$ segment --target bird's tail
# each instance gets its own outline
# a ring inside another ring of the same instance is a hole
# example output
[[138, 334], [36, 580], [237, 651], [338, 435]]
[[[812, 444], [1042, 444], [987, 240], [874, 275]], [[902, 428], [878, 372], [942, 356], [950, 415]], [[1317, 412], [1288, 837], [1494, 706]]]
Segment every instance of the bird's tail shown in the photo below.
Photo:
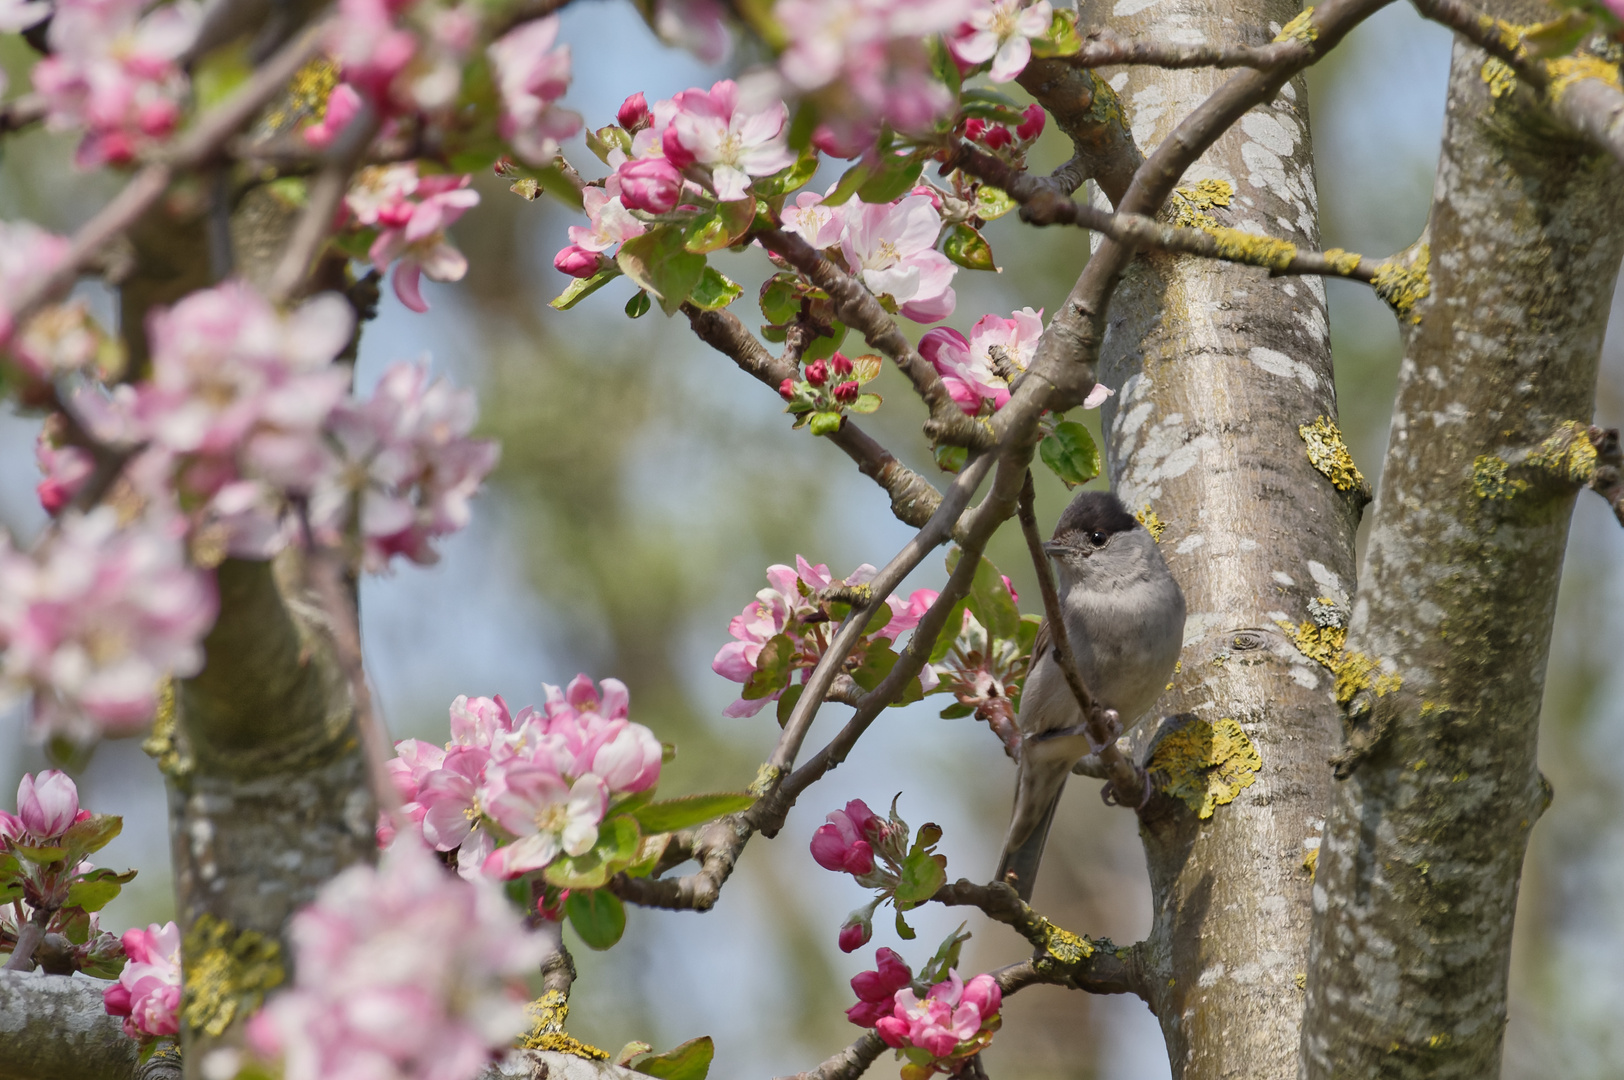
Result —
[[1024, 902], [1031, 899], [1038, 868], [1068, 772], [1059, 772], [1056, 783], [1029, 784], [1031, 777], [1023, 775], [1018, 789], [1015, 812], [994, 880], [1009, 883]]

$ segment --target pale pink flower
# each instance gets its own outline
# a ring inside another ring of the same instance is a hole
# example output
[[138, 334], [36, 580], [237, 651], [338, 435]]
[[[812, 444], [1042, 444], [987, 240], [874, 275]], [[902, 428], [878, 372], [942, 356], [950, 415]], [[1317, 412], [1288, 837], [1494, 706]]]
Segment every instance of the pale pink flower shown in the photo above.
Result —
[[50, 233], [27, 221], [17, 222], [0, 222], [0, 344], [5, 344], [15, 328], [13, 315], [8, 309], [9, 300], [42, 277], [52, 273], [66, 260], [70, 245], [67, 238]]
[[598, 187], [588, 187], [582, 192], [584, 207], [590, 222], [589, 227], [569, 226], [568, 234], [573, 246], [589, 252], [605, 252], [627, 239], [642, 235], [646, 230], [645, 226], [628, 212], [619, 194], [620, 184], [612, 174], [608, 181], [614, 185], [613, 191]]
[[890, 301], [904, 316], [919, 322], [935, 322], [952, 313], [956, 298], [951, 282], [958, 268], [934, 247], [941, 229], [941, 218], [928, 198], [912, 194], [893, 204], [855, 204], [847, 207], [841, 244], [848, 266], [878, 298]]
[[893, 612], [892, 619], [876, 634], [894, 641], [903, 633], [913, 629], [935, 601], [939, 594], [936, 590], [920, 589], [911, 594], [906, 600], [894, 595], [888, 598], [888, 603]]
[[383, 225], [367, 254], [380, 273], [396, 263], [392, 284], [398, 298], [411, 310], [421, 313], [429, 309], [420, 292], [420, 277], [426, 275], [432, 280], [444, 282], [458, 281], [466, 274], [467, 261], [464, 255], [447, 241], [445, 230], [480, 200], [479, 194], [469, 188], [470, 174], [459, 177], [435, 176], [418, 178], [411, 193], [413, 197], [380, 208], [376, 220]]
[[602, 254], [573, 245], [567, 245], [555, 254], [553, 261], [554, 268], [567, 275], [577, 278], [591, 278], [609, 262]]
[[23, 828], [38, 841], [57, 840], [79, 816], [80, 809], [76, 786], [71, 778], [59, 770], [44, 770], [37, 775], [24, 774], [17, 791], [17, 817]]
[[874, 1026], [882, 1039], [893, 1047], [914, 1046], [939, 1059], [947, 1058], [964, 1043], [981, 1035], [984, 1025], [995, 1018], [1001, 1004], [1001, 991], [990, 975], [977, 975], [966, 987], [955, 970], [950, 969], [948, 980], [935, 984], [922, 1000], [908, 986], [895, 991], [892, 1015], [879, 1018]]
[[937, 369], [954, 401], [968, 415], [976, 415], [987, 401], [994, 411], [1009, 402], [1011, 382], [1030, 365], [1042, 334], [1042, 312], [1027, 307], [1017, 311], [1008, 319], [993, 315], [986, 315], [975, 324], [968, 339], [954, 329], [942, 328], [931, 329], [920, 341], [920, 354]]
[[201, 639], [213, 623], [217, 602], [211, 578], [187, 565], [178, 527], [143, 517], [120, 529], [116, 510], [103, 506], [85, 515], [69, 512], [40, 551], [25, 555], [0, 542], [0, 691], [34, 691], [34, 731], [41, 736], [51, 732], [85, 743], [104, 733], [122, 734], [138, 729], [154, 716], [160, 683], [169, 676], [195, 675], [202, 663]]
[[104, 1009], [108, 1014], [123, 1017], [123, 1029], [130, 1038], [141, 1040], [178, 1035], [182, 975], [180, 950], [181, 938], [177, 925], [171, 921], [164, 925], [152, 924], [145, 930], [133, 928], [124, 933], [121, 944], [128, 960], [117, 981], [104, 990]]
[[516, 727], [507, 705], [500, 695], [493, 698], [458, 695], [449, 708], [450, 730], [453, 745], [484, 749], [494, 754], [499, 753]]
[[1028, 0], [978, 0], [975, 8], [957, 34], [949, 40], [949, 48], [957, 59], [970, 67], [991, 61], [989, 76], [994, 82], [1010, 82], [1025, 69], [1031, 58], [1030, 39], [1043, 36], [1050, 28], [1053, 12], [1049, 0], [1037, 0], [1028, 7]]
[[874, 869], [874, 852], [868, 833], [880, 821], [862, 800], [851, 800], [844, 809], [831, 812], [827, 817], [826, 822], [815, 831], [811, 844], [811, 852], [816, 862], [825, 869], [861, 877]]
[[554, 104], [566, 91], [571, 77], [571, 56], [568, 44], [554, 47], [558, 30], [558, 16], [549, 16], [522, 24], [489, 47], [487, 53], [492, 63], [502, 106], [499, 129], [521, 158], [535, 165], [549, 164], [558, 154], [558, 141], [578, 132], [582, 123], [580, 115]]
[[1107, 398], [1114, 396], [1115, 391], [1101, 383], [1097, 383], [1085, 398], [1082, 407], [1086, 409], [1094, 409], [1100, 407]]
[[717, 0], [656, 0], [654, 28], [663, 40], [688, 50], [709, 66], [719, 64], [727, 59], [732, 49], [732, 37], [725, 18], [728, 9]]
[[48, 430], [42, 429], [36, 444], [36, 458], [42, 477], [35, 489], [42, 507], [49, 514], [56, 515], [71, 501], [84, 482], [94, 472], [94, 459], [88, 451], [76, 446], [56, 446]]
[[415, 739], [406, 739], [395, 743], [396, 756], [387, 762], [387, 768], [404, 802], [411, 803], [416, 802], [420, 787], [429, 775], [444, 765], [446, 750], [442, 747]]
[[290, 927], [296, 976], [292, 988], [273, 996], [248, 1027], [249, 1044], [262, 1056], [281, 1059], [283, 1080], [328, 1080], [340, 1076], [377, 1080], [471, 1080], [526, 1027], [522, 984], [551, 948], [523, 927], [520, 917], [494, 882], [458, 879], [414, 843], [401, 840], [384, 852], [378, 866], [354, 865], [326, 884], [313, 903], [294, 916]]
[[64, 374], [92, 369], [113, 347], [106, 334], [96, 323], [83, 300], [46, 307], [37, 312], [12, 339], [10, 353], [26, 376], [41, 380], [50, 380]]
[[825, 196], [803, 190], [797, 194], [794, 205], [785, 208], [781, 214], [785, 231], [799, 235], [813, 248], [821, 250], [833, 247], [839, 244], [844, 226], [844, 206], [832, 207], [824, 205]]
[[739, 86], [731, 79], [715, 83], [709, 91], [690, 89], [672, 99], [677, 108], [662, 136], [665, 157], [680, 169], [694, 163], [710, 167], [712, 188], [720, 201], [732, 201], [744, 198], [753, 177], [771, 175], [794, 163], [798, 155], [785, 142], [788, 111], [782, 100], [771, 100], [754, 108], [740, 102]]
[[46, 0], [3, 0], [0, 4], [0, 32], [11, 33], [18, 33], [36, 24], [51, 14], [53, 5]]
[[569, 783], [549, 765], [516, 760], [493, 769], [481, 793], [485, 810], [505, 829], [518, 838], [512, 845], [498, 848], [486, 862], [486, 871], [510, 878], [545, 867], [560, 855], [579, 856], [594, 847], [608, 802], [608, 790], [603, 780], [589, 773]]
[[330, 91], [322, 119], [304, 129], [302, 135], [306, 142], [317, 149], [327, 149], [361, 111], [363, 103], [360, 95], [354, 87], [347, 83], [339, 83]]
[[678, 204], [683, 188], [683, 180], [680, 171], [662, 156], [631, 159], [619, 165], [616, 175], [620, 185], [622, 203], [628, 208], [658, 214], [670, 212]]
[[401, 5], [387, 0], [339, 0], [336, 19], [332, 21], [326, 40], [326, 50], [339, 64], [345, 82], [363, 91], [382, 107], [391, 102], [391, 85], [418, 52], [418, 40], [412, 33], [398, 25], [397, 18]]
[[425, 366], [399, 363], [386, 370], [369, 399], [342, 403], [330, 416], [327, 430], [337, 443], [347, 468], [329, 477], [312, 501], [312, 515], [325, 531], [341, 532], [347, 525], [352, 497], [360, 497], [359, 517], [366, 567], [375, 572], [385, 569], [394, 554], [429, 565], [439, 559], [431, 541], [463, 528], [470, 519], [469, 501], [496, 462], [498, 451], [495, 442], [467, 438], [476, 417], [475, 396], [440, 379], [431, 382]]

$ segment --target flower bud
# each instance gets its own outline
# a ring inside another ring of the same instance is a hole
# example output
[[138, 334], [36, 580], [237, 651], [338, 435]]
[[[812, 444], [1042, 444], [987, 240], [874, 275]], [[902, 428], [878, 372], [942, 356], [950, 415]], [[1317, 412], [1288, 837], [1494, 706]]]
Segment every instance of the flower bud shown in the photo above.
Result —
[[840, 403], [849, 405], [857, 399], [860, 394], [860, 385], [855, 381], [846, 381], [836, 385], [833, 391], [834, 398]]
[[42, 840], [58, 838], [79, 817], [79, 807], [76, 786], [70, 777], [58, 770], [46, 770], [35, 776], [25, 774], [19, 786], [17, 798], [17, 817], [32, 836]]
[[828, 366], [824, 360], [820, 359], [808, 365], [805, 370], [805, 377], [807, 382], [814, 386], [820, 387], [824, 385], [828, 378]]
[[861, 909], [851, 914], [841, 928], [838, 941], [840, 949], [844, 952], [850, 953], [866, 944], [872, 936], [872, 924], [865, 909]]
[[966, 139], [973, 142], [980, 142], [988, 129], [987, 121], [973, 117], [966, 120], [963, 129], [963, 134]]
[[586, 250], [575, 245], [569, 245], [558, 252], [553, 260], [555, 268], [564, 273], [577, 278], [588, 278], [597, 273], [604, 260], [599, 253]]
[[676, 207], [682, 188], [682, 178], [676, 167], [668, 161], [658, 158], [644, 158], [625, 162], [617, 169], [622, 204], [628, 208], [655, 214], [667, 213]]
[[991, 150], [999, 150], [1012, 144], [1014, 139], [1008, 128], [1001, 125], [992, 125], [988, 129], [983, 140], [984, 145]]
[[795, 389], [795, 381], [791, 378], [784, 378], [778, 388], [779, 395], [787, 402], [793, 400]]
[[941, 193], [931, 185], [922, 183], [911, 189], [907, 194], [923, 196], [929, 199], [939, 215], [943, 209], [943, 202]]
[[648, 126], [651, 120], [651, 115], [644, 93], [640, 91], [627, 97], [617, 112], [617, 123], [629, 133], [635, 133]]
[[841, 353], [837, 352], [830, 358], [830, 368], [836, 376], [844, 377], [851, 374], [853, 367], [851, 360]]
[[1046, 114], [1041, 105], [1034, 102], [1027, 107], [1023, 114], [1024, 119], [1016, 128], [1016, 134], [1022, 141], [1032, 141], [1039, 137], [1045, 128], [1046, 122]]

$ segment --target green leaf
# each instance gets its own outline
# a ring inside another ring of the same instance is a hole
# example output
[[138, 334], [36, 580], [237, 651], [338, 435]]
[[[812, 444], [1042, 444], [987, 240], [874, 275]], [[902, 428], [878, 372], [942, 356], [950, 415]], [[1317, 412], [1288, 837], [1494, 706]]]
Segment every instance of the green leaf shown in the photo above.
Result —
[[652, 1051], [651, 1044], [635, 1040], [625, 1044], [613, 1059], [616, 1065], [623, 1067], [628, 1066], [632, 1059]]
[[875, 204], [889, 203], [905, 194], [918, 182], [924, 162], [922, 157], [912, 156], [904, 158], [886, 154], [883, 169], [862, 184], [858, 191], [858, 197], [865, 202]]
[[1019, 112], [1022, 107], [1014, 98], [1007, 94], [987, 87], [977, 87], [962, 91], [961, 102], [967, 105], [973, 103], [987, 104], [1008, 108]]
[[67, 907], [78, 907], [87, 912], [97, 912], [118, 895], [122, 887], [136, 876], [135, 869], [120, 873], [107, 868], [92, 870], [70, 886], [65, 903]]
[[622, 275], [621, 269], [616, 264], [608, 264], [588, 279], [574, 278], [560, 295], [548, 303], [556, 310], [568, 310], [612, 280]]
[[849, 412], [861, 414], [873, 413], [879, 408], [883, 400], [880, 395], [869, 393], [862, 394], [845, 406]]
[[936, 446], [933, 451], [933, 456], [936, 463], [943, 471], [956, 474], [962, 470], [966, 464], [968, 451], [966, 447], [945, 444]]
[[247, 40], [243, 39], [227, 47], [216, 49], [206, 55], [192, 72], [192, 87], [195, 102], [199, 110], [207, 110], [229, 98], [252, 75], [254, 65], [249, 55]]
[[707, 265], [698, 284], [693, 289], [690, 299], [695, 306], [708, 311], [720, 310], [730, 305], [742, 295], [742, 287], [713, 268]]
[[619, 898], [605, 889], [593, 889], [584, 891], [572, 890], [565, 902], [565, 912], [577, 933], [590, 948], [601, 951], [610, 948], [620, 940], [625, 928], [625, 910]]
[[968, 103], [960, 110], [963, 117], [972, 117], [1012, 127], [1018, 126], [1024, 118], [1023, 113], [1017, 108], [985, 103]]
[[62, 845], [75, 861], [99, 850], [122, 832], [122, 818], [116, 815], [96, 814], [89, 818], [72, 824], [62, 836]]
[[917, 936], [916, 932], [910, 927], [904, 919], [902, 910], [898, 909], [896, 916], [895, 926], [898, 936], [904, 940], [914, 940]]
[[747, 700], [755, 700], [766, 697], [785, 686], [790, 678], [791, 670], [790, 666], [795, 656], [795, 644], [786, 634], [779, 634], [767, 640], [757, 657], [756, 668], [744, 686], [741, 697]]
[[10, 882], [0, 883], [0, 904], [6, 904], [23, 897], [25, 893], [24, 885], [19, 879]]
[[866, 354], [851, 358], [852, 368], [851, 378], [861, 384], [866, 384], [879, 376], [883, 369], [883, 358], [874, 354]]
[[1055, 425], [1053, 433], [1040, 442], [1039, 453], [1044, 463], [1070, 488], [1089, 482], [1099, 475], [1101, 468], [1100, 454], [1092, 436], [1083, 424], [1073, 421], [1063, 421]]
[[912, 846], [912, 850], [927, 850], [939, 842], [943, 834], [941, 827], [933, 822], [927, 822], [919, 828]]
[[73, 945], [84, 945], [90, 938], [90, 914], [82, 909], [64, 908], [58, 913], [55, 930], [63, 934]]
[[806, 364], [818, 359], [828, 359], [838, 350], [847, 333], [847, 329], [844, 324], [837, 321], [829, 325], [830, 334], [812, 339], [803, 352], [802, 359]]
[[605, 864], [608, 872], [613, 873], [635, 861], [638, 855], [641, 832], [635, 814], [646, 806], [628, 813], [621, 813], [600, 825], [598, 838], [593, 850]]
[[801, 187], [809, 181], [817, 170], [819, 159], [815, 150], [804, 150], [795, 163], [776, 173], [753, 181], [752, 188], [756, 193], [764, 197], [770, 197], [789, 193]]
[[789, 686], [778, 699], [776, 714], [778, 725], [782, 728], [786, 726], [796, 703], [805, 691], [805, 685], [797, 683]]
[[862, 664], [851, 673], [853, 680], [866, 691], [872, 691], [892, 669], [900, 657], [895, 651], [882, 641], [875, 641], [870, 643], [864, 655]]
[[639, 290], [625, 305], [625, 312], [631, 319], [636, 319], [647, 313], [651, 305], [649, 294], [643, 290]]
[[713, 210], [694, 219], [684, 230], [684, 249], [692, 253], [705, 254], [731, 246], [748, 231], [754, 219], [755, 201], [752, 197], [718, 204]]
[[930, 656], [930, 663], [940, 663], [952, 648], [963, 624], [963, 614], [968, 606], [968, 598], [958, 600], [950, 612], [942, 632], [938, 637]]
[[949, 934], [940, 944], [937, 951], [927, 963], [920, 973], [920, 979], [929, 983], [945, 980], [949, 970], [958, 967], [961, 950], [964, 943], [971, 939], [971, 935], [965, 928], [967, 924], [961, 923], [958, 928]]
[[675, 313], [698, 285], [706, 267], [705, 257], [684, 250], [682, 232], [673, 226], [653, 229], [624, 242], [615, 258], [620, 269], [637, 284], [659, 299], [663, 311], [669, 316]]
[[989, 271], [997, 271], [990, 246], [978, 231], [965, 224], [959, 223], [949, 227], [942, 249], [949, 259], [966, 269]]
[[645, 831], [651, 833], [667, 833], [705, 823], [720, 817], [747, 809], [755, 803], [757, 797], [744, 793], [714, 793], [689, 796], [652, 803], [639, 809], [635, 815]]
[[543, 879], [548, 883], [564, 889], [597, 889], [606, 884], [609, 874], [607, 866], [594, 850], [577, 857], [561, 856], [548, 865], [543, 872]]
[[617, 125], [608, 125], [595, 131], [589, 128], [585, 132], [585, 139], [589, 149], [607, 165], [612, 150], [618, 149], [629, 156], [631, 152], [631, 135]]
[[927, 46], [932, 72], [944, 84], [956, 99], [960, 94], [962, 85], [962, 75], [958, 66], [942, 39], [937, 35], [931, 35], [927, 42]]
[[943, 709], [938, 715], [943, 719], [957, 719], [972, 715], [975, 711], [973, 707], [959, 702], [955, 703]]
[[836, 412], [822, 411], [813, 414], [810, 423], [810, 430], [813, 435], [825, 435], [832, 434], [840, 429], [843, 414]]
[[1082, 49], [1082, 41], [1076, 31], [1076, 16], [1074, 12], [1057, 9], [1053, 11], [1050, 28], [1043, 36], [1033, 39], [1031, 43], [1033, 57], [1051, 57], [1073, 55]]
[[777, 273], [763, 283], [759, 295], [759, 305], [764, 317], [770, 324], [781, 325], [789, 323], [799, 314], [801, 307], [801, 295], [796, 275], [789, 273]]
[[860, 160], [845, 171], [828, 195], [824, 198], [822, 205], [830, 207], [842, 205], [850, 199], [868, 180], [872, 174], [871, 167]]
[[705, 1080], [714, 1055], [714, 1045], [710, 1036], [704, 1036], [686, 1042], [667, 1052], [642, 1059], [632, 1066], [635, 1071], [665, 1080]]
[[622, 871], [630, 877], [645, 877], [653, 872], [668, 845], [671, 838], [669, 833], [660, 833], [650, 836], [644, 836], [640, 841], [635, 861]]
[[1002, 189], [985, 184], [978, 188], [973, 208], [974, 215], [984, 221], [991, 221], [1001, 217], [1015, 209], [1019, 204]]
[[912, 905], [925, 901], [946, 883], [945, 858], [933, 855], [918, 847], [909, 852], [901, 866], [901, 872], [895, 894], [896, 903]]

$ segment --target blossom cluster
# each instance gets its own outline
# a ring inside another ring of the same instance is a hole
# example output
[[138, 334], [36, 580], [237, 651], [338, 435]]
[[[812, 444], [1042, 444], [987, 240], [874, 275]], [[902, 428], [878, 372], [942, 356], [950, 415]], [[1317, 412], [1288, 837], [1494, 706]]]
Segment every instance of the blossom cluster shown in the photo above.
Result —
[[877, 891], [873, 901], [851, 913], [841, 928], [838, 940], [841, 951], [850, 952], [871, 940], [873, 915], [882, 903], [891, 902], [896, 909], [899, 927], [905, 927], [902, 913], [930, 898], [945, 881], [946, 857], [933, 850], [942, 833], [938, 825], [927, 823], [915, 835], [898, 815], [894, 803], [888, 818], [877, 815], [859, 798], [830, 813], [812, 837], [811, 852], [816, 863], [828, 870], [852, 875], [857, 884]]
[[855, 201], [836, 206], [825, 205], [826, 196], [803, 191], [783, 214], [785, 230], [801, 236], [812, 247], [824, 250], [885, 303], [912, 320], [928, 324], [945, 318], [953, 312], [957, 298], [951, 284], [958, 269], [952, 261], [935, 247], [943, 228], [938, 199], [927, 192], [911, 193], [891, 203], [877, 204]]
[[394, 265], [392, 284], [398, 299], [414, 312], [426, 312], [429, 308], [421, 293], [421, 276], [443, 282], [459, 281], [467, 273], [467, 258], [447, 240], [446, 229], [480, 201], [480, 194], [470, 189], [471, 175], [420, 175], [415, 161], [387, 166], [369, 166], [359, 171], [344, 201], [355, 226], [371, 238], [365, 254], [381, 275]]
[[36, 404], [47, 399], [47, 385], [58, 377], [81, 372], [106, 375], [116, 371], [123, 361], [117, 346], [92, 318], [83, 301], [70, 301], [44, 307], [19, 325], [6, 303], [41, 277], [55, 272], [67, 258], [70, 242], [30, 222], [0, 222], [0, 357], [17, 377], [16, 395], [25, 403]]
[[[443, 748], [417, 740], [402, 740], [389, 766], [409, 818], [420, 826], [423, 841], [438, 851], [458, 851], [457, 868], [464, 877], [489, 876], [507, 879], [545, 868], [561, 855], [582, 856], [594, 848], [610, 802], [653, 789], [659, 778], [663, 749], [648, 727], [629, 721], [629, 693], [619, 680], [603, 679], [600, 691], [586, 675], [579, 675], [565, 689], [547, 685], [543, 708], [527, 707], [514, 716], [501, 698], [456, 698], [450, 710], [452, 740]], [[390, 839], [387, 820], [381, 839]]]
[[494, 882], [462, 880], [446, 871], [418, 844], [402, 841], [385, 850], [377, 867], [354, 865], [324, 885], [314, 902], [295, 915], [289, 928], [294, 950], [295, 984], [272, 997], [248, 1025], [248, 1043], [258, 1055], [281, 1060], [284, 1080], [315, 1080], [343, 1075], [391, 1079], [469, 1080], [525, 1028], [523, 977], [533, 972], [551, 946], [528, 931]]
[[932, 971], [945, 976], [920, 996], [913, 972], [898, 954], [889, 948], [877, 949], [875, 970], [861, 972], [850, 980], [859, 1001], [845, 1013], [852, 1024], [873, 1029], [887, 1045], [899, 1050], [907, 1061], [901, 1073], [905, 1080], [922, 1080], [936, 1072], [957, 1073], [965, 1061], [984, 1050], [1001, 1024], [1002, 990], [991, 975], [980, 974], [965, 982], [951, 964], [961, 939], [955, 934], [922, 974], [928, 979]]
[[104, 1007], [107, 1014], [123, 1017], [122, 1027], [126, 1034], [137, 1040], [178, 1035], [181, 994], [181, 936], [176, 924], [171, 921], [163, 925], [152, 924], [145, 930], [133, 927], [122, 935], [121, 942], [127, 961], [116, 983], [104, 989]]
[[[769, 701], [778, 701], [790, 687], [795, 672], [810, 672], [831, 643], [842, 605], [818, 599], [820, 591], [836, 586], [862, 586], [878, 573], [872, 565], [863, 564], [844, 579], [835, 582], [826, 564], [813, 565], [797, 554], [795, 567], [775, 563], [765, 571], [769, 585], [728, 624], [733, 639], [714, 656], [712, 667], [717, 674], [746, 686], [740, 699], [726, 708], [727, 717], [755, 716]], [[891, 613], [887, 622], [868, 632], [868, 645], [855, 650], [850, 664], [860, 666], [868, 649], [885, 649], [917, 624], [929, 604], [922, 601], [923, 589], [906, 601], [894, 596], [886, 598]], [[921, 672], [921, 686], [928, 691], [935, 682], [928, 672]]]

